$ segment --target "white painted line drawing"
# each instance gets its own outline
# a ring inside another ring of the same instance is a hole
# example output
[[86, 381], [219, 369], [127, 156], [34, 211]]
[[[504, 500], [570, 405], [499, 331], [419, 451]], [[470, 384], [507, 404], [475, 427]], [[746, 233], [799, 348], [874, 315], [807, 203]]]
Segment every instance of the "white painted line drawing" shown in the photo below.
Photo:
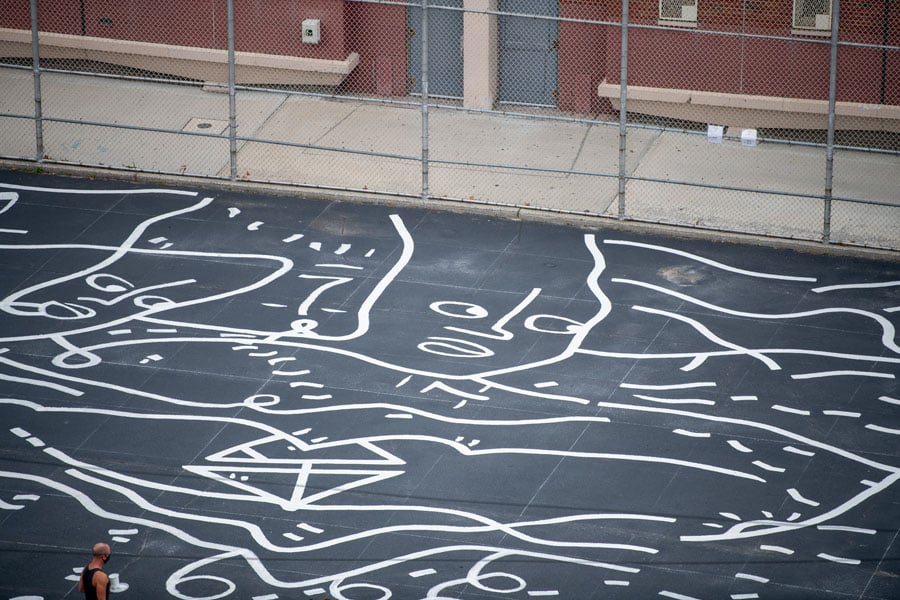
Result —
[[[149, 531], [172, 540], [190, 557], [167, 571], [161, 596], [190, 597], [192, 587], [207, 584], [225, 597], [249, 597], [229, 568], [252, 574], [260, 600], [293, 594], [386, 596], [396, 573], [428, 583], [431, 597], [504, 585], [523, 597], [568, 597], [565, 578], [535, 582], [516, 563], [579, 568], [607, 586], [636, 587], [647, 574], [635, 557], [676, 557], [718, 541], [793, 558], [791, 533], [800, 530], [827, 538], [877, 538], [877, 531], [858, 522], [860, 510], [900, 480], [900, 469], [880, 454], [846, 448], [818, 433], [817, 424], [837, 416], [848, 429], [864, 414], [843, 403], [817, 403], [807, 394], [777, 396], [766, 377], [796, 388], [854, 378], [884, 410], [900, 403], [886, 387], [900, 364], [893, 322], [882, 313], [846, 306], [844, 296], [885, 291], [897, 283], [821, 286], [815, 310], [763, 313], [713, 302], [702, 286], [674, 290], [616, 269], [615, 252], [688, 260], [723, 277], [797, 287], [805, 293], [817, 277], [761, 272], [666, 246], [607, 240], [579, 233], [572, 252], [581, 264], [579, 306], [571, 310], [540, 277], [503, 281], [506, 289], [465, 290], [450, 284], [414, 296], [407, 274], [420, 267], [414, 230], [396, 213], [383, 219], [387, 242], [373, 242], [386, 260], [373, 275], [356, 246], [336, 235], [316, 233], [321, 241], [283, 246], [304, 236], [272, 232], [250, 207], [228, 209], [228, 217], [247, 216], [253, 239], [281, 249], [269, 255], [241, 251], [240, 240], [227, 252], [192, 250], [177, 231], [170, 234], [160, 225], [211, 209], [223, 221], [222, 204], [183, 193], [183, 207], [142, 218], [117, 244], [3, 244], [9, 252], [82, 252], [95, 257], [91, 265], [9, 293], [0, 302], [0, 316], [21, 329], [0, 332], [0, 381], [18, 392], [0, 397], [0, 415], [13, 417], [8, 441], [59, 469], [58, 479], [23, 467], [0, 470], [4, 481], [70, 502], [106, 525], [115, 542], [137, 544]], [[173, 447], [168, 477], [128, 471], [73, 444], [63, 445], [53, 426], [65, 420], [122, 431], [110, 451], [126, 457], [130, 432], [189, 431], [183, 453]], [[782, 341], [761, 348], [733, 323], [820, 324], [849, 317], [878, 343], [859, 353]], [[186, 376], [204, 360], [227, 372], [223, 384], [202, 392], [144, 385], [148, 372]], [[625, 349], [602, 343], [624, 317], [674, 332], [672, 339]], [[351, 557], [308, 576], [290, 574], [286, 561], [323, 561], [336, 554]], [[228, 284], [208, 287], [201, 271], [230, 261], [241, 266]], [[862, 563], [842, 546], [823, 546], [817, 558], [853, 569]], [[723, 569], [745, 586], [730, 594], [737, 600], [759, 597], [746, 583], [770, 583], [769, 577]], [[678, 600], [703, 597], [690, 582], [669, 582], [657, 595]], [[798, 478], [807, 468], [820, 477], [831, 468], [852, 474], [831, 487]], [[140, 384], [105, 373], [106, 368], [137, 363], [145, 366]], [[600, 495], [613, 486], [633, 512], [586, 507], [616, 505]], [[415, 340], [401, 325], [414, 318], [424, 319], [426, 334]], [[900, 432], [873, 422], [865, 426], [871, 439]], [[734, 364], [748, 371], [740, 382], [719, 375]], [[0, 509], [26, 514], [30, 505], [0, 501]], [[578, 480], [561, 502], [554, 485]], [[22, 355], [29, 344], [53, 349], [45, 355]], [[144, 279], [127, 276], [150, 265], [158, 268]], [[324, 248], [345, 263], [319, 261]], [[375, 557], [362, 551], [370, 546], [392, 549]], [[612, 302], [623, 289], [631, 296], [625, 305]], [[638, 484], [646, 484], [654, 503], [644, 501]], [[401, 352], [381, 340], [407, 341]], [[8, 201], [0, 213], [23, 207]], [[626, 539], [616, 534], [638, 524]], [[275, 531], [265, 523], [288, 521]], [[117, 499], [106, 503], [100, 489]]]

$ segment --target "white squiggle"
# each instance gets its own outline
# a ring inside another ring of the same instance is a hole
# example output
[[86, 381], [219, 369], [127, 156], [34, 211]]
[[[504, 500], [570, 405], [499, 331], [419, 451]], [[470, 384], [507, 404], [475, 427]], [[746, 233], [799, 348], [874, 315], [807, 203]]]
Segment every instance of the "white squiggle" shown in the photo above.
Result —
[[727, 271], [748, 276], [760, 278], [792, 281], [815, 282], [817, 278], [790, 276], [751, 271], [729, 266], [719, 262], [694, 254], [688, 252], [662, 246], [622, 240], [604, 240], [605, 244], [625, 245], [650, 249], [681, 256]]
[[649, 283], [621, 278], [612, 278], [612, 282], [637, 286], [656, 291], [717, 312], [734, 316], [754, 318], [763, 320], [774, 319], [778, 320], [802, 318], [827, 314], [855, 314], [873, 320], [881, 326], [882, 332], [881, 339], [883, 346], [900, 355], [900, 348], [895, 341], [896, 329], [892, 322], [880, 315], [860, 309], [848, 308], [828, 308], [792, 313], [770, 314], [739, 311], [715, 305], [682, 293]]
[[702, 387], [716, 387], [717, 383], [713, 382], [700, 381], [702, 382], [696, 382], [677, 384], [667, 384], [657, 385], [643, 384], [621, 383], [619, 387], [625, 389], [659, 390], [664, 390], [687, 389]]
[[791, 374], [792, 379], [800, 380], [842, 376], [854, 376], [894, 379], [895, 375], [891, 373], [875, 372], [847, 370], [835, 370], [833, 371], [828, 371], [797, 374]]
[[727, 341], [721, 338], [710, 331], [708, 327], [696, 320], [680, 314], [669, 311], [639, 306], [633, 306], [632, 309], [641, 312], [660, 315], [687, 323], [705, 338], [714, 343], [746, 355], [755, 358], [764, 364], [771, 370], [776, 371], [782, 369], [775, 361], [761, 353]]
[[42, 193], [57, 194], [96, 195], [114, 195], [118, 196], [136, 194], [153, 194], [170, 195], [197, 196], [199, 192], [167, 189], [153, 188], [131, 189], [87, 189], [65, 188], [50, 188], [0, 183], [0, 188], [13, 189], [27, 191], [33, 191]]
[[702, 399], [670, 399], [644, 395], [640, 394], [634, 394], [634, 397], [640, 399], [652, 402], [664, 404], [681, 405], [694, 404], [712, 406], [716, 405], [715, 401]]
[[839, 290], [858, 289], [867, 289], [882, 288], [900, 286], [900, 280], [896, 281], [879, 282], [869, 283], [845, 284], [826, 286], [811, 289], [812, 292], [821, 293]]

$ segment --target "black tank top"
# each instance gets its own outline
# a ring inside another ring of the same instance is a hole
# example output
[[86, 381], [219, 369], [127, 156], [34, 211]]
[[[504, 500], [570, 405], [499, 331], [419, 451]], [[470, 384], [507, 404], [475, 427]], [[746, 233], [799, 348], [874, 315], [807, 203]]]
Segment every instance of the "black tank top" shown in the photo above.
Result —
[[[87, 569], [86, 567], [82, 574], [82, 580], [86, 600], [97, 600], [97, 594], [92, 582], [94, 575], [97, 571], [102, 571], [102, 569]], [[106, 597], [109, 598], [109, 581], [107, 581], [106, 588]]]

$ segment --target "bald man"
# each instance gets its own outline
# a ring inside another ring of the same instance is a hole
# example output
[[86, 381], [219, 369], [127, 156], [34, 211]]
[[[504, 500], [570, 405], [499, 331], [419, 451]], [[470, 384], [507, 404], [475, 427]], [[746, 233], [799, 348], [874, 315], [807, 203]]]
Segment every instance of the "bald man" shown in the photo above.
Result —
[[109, 579], [107, 575], [103, 570], [103, 567], [109, 559], [111, 554], [109, 545], [102, 542], [97, 542], [92, 549], [92, 559], [88, 566], [85, 567], [79, 581], [79, 591], [84, 593], [86, 600], [107, 600], [109, 595]]

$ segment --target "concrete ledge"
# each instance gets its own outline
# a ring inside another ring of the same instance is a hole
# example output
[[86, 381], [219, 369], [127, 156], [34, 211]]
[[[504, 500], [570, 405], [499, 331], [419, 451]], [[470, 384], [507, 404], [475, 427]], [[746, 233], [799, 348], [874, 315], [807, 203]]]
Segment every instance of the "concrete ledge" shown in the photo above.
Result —
[[[108, 63], [209, 82], [228, 82], [227, 50], [181, 46], [42, 32], [39, 37], [41, 57], [79, 59]], [[332, 60], [243, 52], [235, 52], [235, 78], [237, 84], [273, 84], [334, 86], [342, 83], [358, 64], [360, 59], [358, 53], [351, 53], [343, 60]], [[0, 29], [0, 56], [15, 57], [28, 57], [32, 55], [30, 30]]]
[[[827, 129], [828, 102], [824, 100], [806, 99], [734, 94], [680, 89], [671, 89], [636, 86], [629, 86], [627, 92], [628, 110], [632, 112], [693, 121], [748, 128]], [[888, 131], [900, 131], [900, 106], [837, 102], [835, 107], [838, 129], [850, 129]], [[609, 100], [615, 109], [619, 108], [620, 84], [604, 81], [598, 85], [598, 95]]]

